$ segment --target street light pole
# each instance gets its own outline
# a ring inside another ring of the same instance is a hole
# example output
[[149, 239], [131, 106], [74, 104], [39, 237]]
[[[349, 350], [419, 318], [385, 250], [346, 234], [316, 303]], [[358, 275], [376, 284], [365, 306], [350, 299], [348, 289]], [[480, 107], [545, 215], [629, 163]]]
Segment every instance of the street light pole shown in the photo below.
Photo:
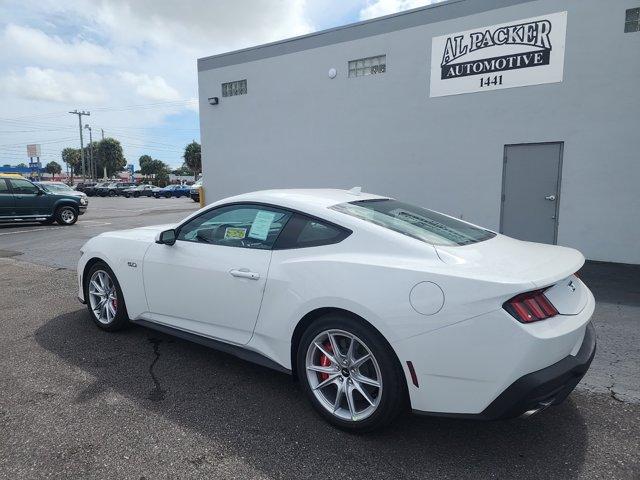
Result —
[[89, 167], [91, 179], [94, 180], [95, 174], [96, 168], [95, 170], [95, 165], [93, 151], [92, 132], [92, 128], [88, 125], [90, 124], [85, 124], [84, 128], [89, 130], [90, 144], [89, 143], [90, 148], [89, 153], [90, 154]]
[[85, 180], [86, 174], [85, 166], [84, 151], [82, 131], [82, 115], [90, 116], [90, 112], [80, 111], [76, 110], [67, 113], [78, 115], [79, 128], [80, 138], [80, 142], [81, 150], [80, 148], [81, 156], [82, 170], [83, 180]]

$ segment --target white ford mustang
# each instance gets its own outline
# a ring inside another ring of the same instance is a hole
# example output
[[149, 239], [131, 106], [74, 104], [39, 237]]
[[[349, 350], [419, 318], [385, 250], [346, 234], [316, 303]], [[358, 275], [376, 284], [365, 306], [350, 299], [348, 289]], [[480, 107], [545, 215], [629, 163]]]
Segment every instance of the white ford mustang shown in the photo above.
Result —
[[195, 212], [178, 225], [150, 227], [104, 233], [86, 242], [78, 265], [79, 295], [97, 326], [114, 331], [131, 322], [177, 335], [295, 375], [315, 408], [332, 424], [351, 430], [369, 430], [387, 423], [409, 405], [416, 413], [486, 419], [508, 418], [532, 413], [563, 401], [586, 372], [595, 353], [595, 334], [589, 321], [594, 309], [594, 297], [575, 273], [585, 263], [581, 252], [567, 248], [519, 241], [445, 215], [357, 190], [318, 190], [275, 190], [246, 194], [222, 200]]

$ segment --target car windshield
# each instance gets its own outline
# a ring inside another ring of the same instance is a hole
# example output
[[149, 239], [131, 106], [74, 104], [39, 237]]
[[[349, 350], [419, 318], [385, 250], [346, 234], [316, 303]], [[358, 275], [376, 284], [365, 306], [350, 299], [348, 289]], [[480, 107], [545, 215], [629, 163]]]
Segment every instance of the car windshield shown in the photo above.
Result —
[[64, 184], [41, 184], [42, 187], [49, 191], [54, 192], [66, 192], [73, 191], [73, 189], [68, 186]]
[[458, 246], [472, 244], [492, 238], [497, 234], [445, 215], [426, 209], [390, 199], [376, 199], [344, 203], [333, 206], [332, 209], [408, 236], [433, 245], [450, 246]]

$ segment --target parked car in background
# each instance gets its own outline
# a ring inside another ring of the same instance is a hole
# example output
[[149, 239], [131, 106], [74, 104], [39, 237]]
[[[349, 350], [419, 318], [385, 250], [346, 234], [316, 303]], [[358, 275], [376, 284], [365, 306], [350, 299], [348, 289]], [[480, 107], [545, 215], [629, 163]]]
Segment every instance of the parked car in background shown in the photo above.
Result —
[[137, 185], [136, 183], [130, 182], [111, 182], [97, 189], [96, 190], [96, 194], [102, 196], [109, 196], [111, 197], [116, 196], [120, 196], [124, 190], [132, 187]]
[[80, 182], [75, 186], [75, 190], [79, 192], [82, 192], [88, 195], [89, 195], [88, 190], [93, 190], [97, 183], [95, 182]]
[[123, 190], [122, 195], [127, 198], [132, 197], [136, 198], [142, 196], [150, 197], [154, 196], [155, 192], [161, 191], [162, 189], [156, 186], [148, 184], [143, 184], [128, 188]]
[[86, 199], [88, 204], [87, 194], [81, 191], [75, 190], [63, 182], [43, 181], [41, 182], [34, 182], [49, 192], [54, 193], [64, 194], [77, 196]]
[[62, 225], [71, 225], [75, 223], [80, 215], [85, 213], [88, 202], [86, 196], [79, 196], [76, 191], [72, 194], [56, 192], [40, 186], [26, 179], [13, 177], [0, 174], [0, 222], [29, 221], [35, 221], [45, 224], [49, 224], [55, 221]]
[[[93, 184], [88, 184], [82, 188], [81, 192], [82, 191], [88, 195], [89, 196], [98, 196], [98, 190], [106, 185], [111, 182], [98, 182]], [[77, 187], [76, 190], [78, 189]]]
[[296, 376], [311, 405], [329, 422], [345, 430], [366, 431], [385, 425], [406, 409], [425, 414], [485, 420], [528, 416], [565, 400], [589, 368], [596, 349], [595, 331], [590, 321], [595, 305], [594, 296], [575, 273], [584, 265], [584, 256], [572, 248], [520, 241], [441, 213], [355, 189], [349, 191], [324, 189], [261, 191], [225, 199], [197, 211], [179, 223], [103, 233], [84, 244], [78, 266], [79, 296], [97, 327], [112, 332], [132, 322], [201, 343]]
[[169, 185], [154, 193], [154, 197], [159, 198], [163, 197], [166, 198], [175, 197], [177, 198], [185, 196], [189, 196], [190, 191], [188, 186], [184, 185]]
[[202, 185], [203, 179], [201, 178], [192, 185], [191, 186], [189, 191], [189, 195], [191, 199], [195, 202], [199, 202], [200, 200], [200, 188]]

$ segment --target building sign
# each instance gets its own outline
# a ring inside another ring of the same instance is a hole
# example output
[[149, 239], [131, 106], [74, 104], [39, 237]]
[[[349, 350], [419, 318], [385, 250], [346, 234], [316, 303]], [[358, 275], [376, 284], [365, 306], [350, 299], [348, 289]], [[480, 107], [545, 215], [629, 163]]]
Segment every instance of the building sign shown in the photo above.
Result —
[[40, 144], [28, 144], [27, 147], [27, 156], [30, 158], [36, 157], [40, 157], [41, 155], [41, 148]]
[[567, 12], [559, 12], [552, 14], [435, 37], [432, 41], [430, 96], [434, 97], [549, 83], [563, 82], [563, 75]]

